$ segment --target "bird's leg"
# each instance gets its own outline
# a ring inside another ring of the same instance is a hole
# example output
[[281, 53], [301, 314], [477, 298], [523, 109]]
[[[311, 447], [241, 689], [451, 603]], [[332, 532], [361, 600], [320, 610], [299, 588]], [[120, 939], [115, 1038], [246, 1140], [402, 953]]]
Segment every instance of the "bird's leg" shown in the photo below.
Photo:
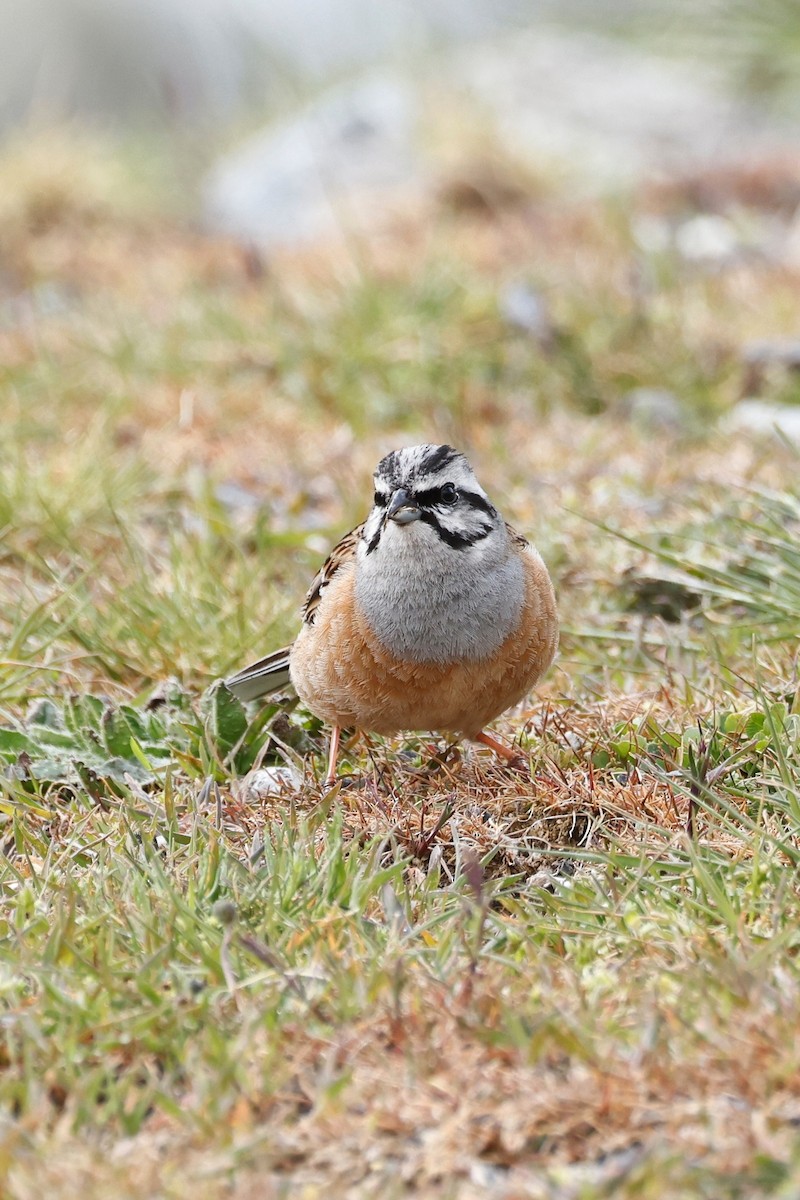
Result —
[[518, 765], [520, 761], [520, 755], [519, 750], [507, 746], [486, 732], [482, 731], [473, 737], [473, 740], [482, 744], [488, 747], [499, 757], [503, 759], [508, 763]]
[[339, 749], [341, 730], [339, 726], [332, 726], [330, 742], [327, 771], [324, 783], [325, 787], [332, 787], [336, 781], [336, 766]]

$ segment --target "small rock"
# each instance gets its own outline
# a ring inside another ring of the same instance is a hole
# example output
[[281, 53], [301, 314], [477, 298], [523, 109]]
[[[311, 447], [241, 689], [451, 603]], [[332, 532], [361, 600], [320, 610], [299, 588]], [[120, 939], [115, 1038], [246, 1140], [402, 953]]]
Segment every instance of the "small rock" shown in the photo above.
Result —
[[777, 365], [793, 370], [800, 370], [800, 339], [777, 339], [775, 340], [759, 340], [748, 343], [742, 348], [742, 358], [747, 365], [763, 367]]
[[502, 291], [499, 298], [500, 314], [509, 325], [529, 335], [544, 348], [549, 348], [552, 344], [555, 332], [555, 327], [545, 300], [540, 294], [529, 285], [523, 282], [508, 284]]
[[800, 407], [795, 407], [766, 402], [756, 399], [744, 399], [734, 406], [724, 423], [727, 432], [747, 433], [759, 436], [770, 435], [800, 445]]
[[769, 375], [800, 371], [800, 339], [776, 339], [774, 340], [759, 340], [745, 344], [742, 350], [744, 369], [741, 391], [741, 395], [748, 399], [758, 397], [765, 389], [765, 381]]
[[215, 489], [215, 496], [219, 503], [233, 515], [244, 514], [251, 514], [258, 511], [262, 503], [259, 497], [239, 484], [235, 481], [222, 481]]
[[636, 424], [651, 430], [656, 428], [676, 430], [683, 426], [683, 409], [675, 394], [668, 389], [640, 387], [631, 390], [622, 397], [621, 411]]
[[302, 780], [298, 772], [287, 766], [272, 766], [258, 769], [245, 776], [242, 783], [246, 799], [251, 800], [260, 800], [270, 796], [282, 795], [288, 792], [297, 791], [302, 784]]
[[701, 214], [691, 218], [679, 225], [675, 232], [675, 246], [678, 252], [686, 261], [702, 264], [724, 264], [736, 258], [741, 249], [741, 241], [733, 224], [727, 218], [714, 214]]
[[508, 1167], [504, 1164], [495, 1164], [477, 1159], [473, 1159], [469, 1165], [469, 1178], [473, 1186], [482, 1190], [495, 1189], [503, 1185], [508, 1176]]

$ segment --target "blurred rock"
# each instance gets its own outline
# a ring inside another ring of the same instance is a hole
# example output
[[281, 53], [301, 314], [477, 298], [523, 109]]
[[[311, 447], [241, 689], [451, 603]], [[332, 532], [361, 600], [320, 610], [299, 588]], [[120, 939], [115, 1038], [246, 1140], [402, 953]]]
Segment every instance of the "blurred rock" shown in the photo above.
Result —
[[685, 219], [648, 214], [633, 217], [630, 229], [639, 248], [649, 255], [674, 254], [692, 266], [707, 270], [722, 270], [755, 257], [766, 261], [785, 262], [789, 226], [785, 221], [770, 214], [740, 212], [735, 219], [715, 213], [698, 213]]
[[675, 231], [675, 247], [679, 254], [687, 261], [703, 264], [720, 264], [735, 258], [740, 250], [740, 241], [733, 223], [726, 218], [715, 214], [698, 214], [681, 223]]
[[684, 426], [684, 411], [676, 395], [667, 389], [640, 387], [631, 390], [623, 396], [620, 407], [623, 414], [636, 424], [648, 430], [658, 429], [676, 431]]
[[55, 283], [43, 281], [18, 294], [12, 294], [10, 298], [0, 300], [0, 328], [32, 324], [41, 319], [64, 314], [75, 308], [77, 303], [76, 297], [70, 290]]
[[401, 193], [405, 201], [422, 192], [426, 173], [416, 142], [418, 99], [412, 86], [387, 73], [329, 90], [303, 112], [256, 135], [218, 164], [205, 188], [207, 218], [214, 227], [267, 246], [307, 241], [343, 232], [347, 234], [375, 227], [385, 216], [391, 193]]
[[723, 423], [727, 432], [747, 433], [757, 436], [771, 436], [800, 445], [800, 406], [794, 407], [772, 403], [755, 399], [745, 399], [735, 405]]
[[748, 343], [742, 348], [742, 358], [747, 365], [764, 367], [775, 365], [794, 370], [800, 370], [800, 340], [794, 339], [778, 339], [774, 340], [759, 340]]
[[509, 152], [539, 166], [550, 164], [590, 190], [617, 189], [652, 173], [660, 177], [739, 158], [779, 151], [780, 147], [799, 144], [796, 129], [728, 91], [715, 79], [711, 68], [659, 57], [638, 46], [598, 36], [543, 28], [533, 28], [457, 54], [443, 76], [480, 104]]
[[745, 344], [742, 350], [742, 358], [745, 370], [742, 385], [742, 395], [750, 401], [764, 391], [767, 378], [800, 370], [800, 340], [792, 339], [777, 339], [775, 340], [760, 340]]
[[502, 289], [499, 299], [499, 306], [502, 317], [509, 325], [526, 334], [541, 345], [543, 349], [549, 349], [552, 345], [555, 334], [555, 327], [546, 302], [542, 296], [528, 284], [523, 282], [516, 282], [508, 285]]
[[256, 495], [234, 480], [229, 480], [218, 483], [214, 490], [215, 497], [232, 516], [251, 515], [257, 512], [263, 505], [263, 501]]

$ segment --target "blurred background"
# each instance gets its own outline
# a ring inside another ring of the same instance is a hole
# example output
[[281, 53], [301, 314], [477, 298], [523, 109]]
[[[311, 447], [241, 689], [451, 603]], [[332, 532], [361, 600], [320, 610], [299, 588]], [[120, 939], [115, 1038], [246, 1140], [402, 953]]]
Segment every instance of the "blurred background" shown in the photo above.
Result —
[[[792, 0], [670, 0], [382, 0], [186, 0], [3, 0], [0, 4], [0, 130], [3, 136], [68, 122], [151, 139], [149, 175], [159, 146], [161, 179], [177, 210], [216, 228], [272, 245], [318, 236], [344, 221], [358, 229], [380, 202], [408, 204], [422, 195], [465, 152], [504, 155], [533, 173], [561, 172], [579, 189], [617, 189], [643, 178], [797, 150], [800, 6]], [[725, 239], [724, 229], [709, 227], [688, 237], [710, 254]]]

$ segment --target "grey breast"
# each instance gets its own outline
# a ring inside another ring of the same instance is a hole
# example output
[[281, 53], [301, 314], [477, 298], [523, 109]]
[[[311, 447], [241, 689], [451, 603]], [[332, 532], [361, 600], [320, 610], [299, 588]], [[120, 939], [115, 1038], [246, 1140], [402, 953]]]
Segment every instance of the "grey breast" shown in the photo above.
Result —
[[511, 552], [504, 529], [481, 544], [464, 551], [443, 548], [432, 532], [417, 524], [410, 539], [407, 530], [387, 531], [376, 553], [358, 560], [356, 576], [356, 597], [373, 633], [390, 652], [413, 661], [443, 663], [488, 658], [510, 635], [520, 619], [525, 587], [523, 562], [518, 554]]

